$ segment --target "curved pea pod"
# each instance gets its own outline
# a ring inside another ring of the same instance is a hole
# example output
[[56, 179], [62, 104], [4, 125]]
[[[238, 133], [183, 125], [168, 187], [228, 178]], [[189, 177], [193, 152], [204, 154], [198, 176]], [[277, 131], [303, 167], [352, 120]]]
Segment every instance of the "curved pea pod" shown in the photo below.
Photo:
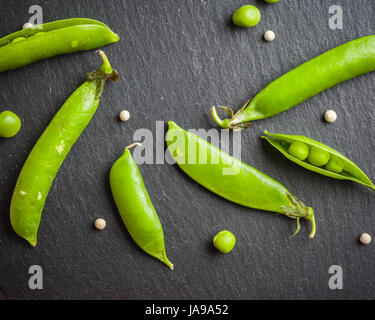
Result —
[[216, 194], [230, 201], [246, 207], [278, 213], [297, 220], [297, 228], [293, 236], [297, 234], [300, 229], [299, 220], [302, 218], [311, 222], [312, 226], [310, 237], [314, 237], [316, 229], [313, 208], [305, 206], [302, 202], [282, 185], [278, 182], [265, 174], [233, 157], [219, 149], [213, 146], [205, 140], [183, 129], [170, 120], [166, 140], [169, 152], [182, 170], [195, 181]]
[[133, 158], [129, 149], [138, 143], [136, 143], [126, 148], [124, 153], [113, 165], [110, 172], [110, 184], [113, 196], [123, 221], [129, 233], [138, 246], [148, 254], [158, 259], [165, 264], [173, 271], [174, 265], [167, 259], [165, 248], [164, 235], [160, 221], [143, 182], [142, 178], [137, 165]]
[[251, 121], [268, 118], [288, 110], [293, 107], [325, 90], [343, 82], [364, 74], [375, 71], [375, 35], [371, 35], [353, 40], [326, 52], [304, 63], [273, 81], [256, 95], [253, 99], [245, 103], [243, 107], [234, 113], [232, 109], [228, 107], [221, 107], [231, 117], [228, 119], [220, 119], [214, 106], [211, 110], [212, 116], [217, 124], [224, 128], [235, 129], [241, 130], [249, 126]]
[[[265, 139], [274, 147], [282, 153], [286, 158], [308, 170], [333, 178], [343, 180], [350, 180], [362, 184], [375, 191], [375, 186], [372, 182], [362, 170], [349, 159], [337, 151], [327, 146], [320, 142], [311, 139], [304, 136], [269, 133], [270, 132], [264, 131], [268, 136], [261, 136]], [[330, 158], [334, 157], [339, 159], [343, 166], [342, 172], [338, 173], [327, 170], [325, 167], [317, 167], [305, 161], [300, 160], [288, 153], [288, 147], [295, 141], [302, 142], [310, 148], [313, 147], [329, 153]]]
[[100, 69], [87, 74], [87, 81], [82, 84], [68, 99], [56, 114], [34, 146], [25, 163], [18, 178], [13, 194], [10, 207], [10, 218], [11, 224], [16, 233], [22, 237], [35, 247], [37, 243], [37, 234], [46, 200], [53, 182], [61, 166], [71, 149], [94, 115], [99, 104], [102, 90], [107, 79], [114, 81], [118, 81], [118, 75], [116, 71], [112, 69], [104, 52], [100, 52], [103, 62]]
[[59, 55], [89, 50], [107, 45], [118, 41], [119, 37], [107, 26], [101, 22], [92, 19], [80, 18], [61, 20], [36, 26], [18, 31], [0, 39], [0, 72], [12, 70], [28, 65], [37, 61]]

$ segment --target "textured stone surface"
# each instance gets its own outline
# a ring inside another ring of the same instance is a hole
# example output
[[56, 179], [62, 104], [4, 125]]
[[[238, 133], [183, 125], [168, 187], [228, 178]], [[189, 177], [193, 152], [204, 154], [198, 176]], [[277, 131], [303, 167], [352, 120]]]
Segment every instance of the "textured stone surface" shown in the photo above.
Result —
[[[8, 298], [66, 298], [183, 299], [314, 299], [375, 298], [374, 264], [375, 246], [359, 246], [357, 238], [363, 232], [375, 234], [374, 193], [357, 184], [330, 179], [307, 171], [291, 163], [259, 138], [264, 129], [275, 132], [302, 134], [321, 141], [344, 153], [360, 166], [370, 177], [375, 178], [373, 155], [375, 128], [374, 98], [375, 74], [369, 74], [331, 89], [285, 113], [256, 123], [242, 134], [242, 160], [274, 177], [315, 209], [318, 227], [315, 240], [308, 239], [309, 225], [304, 222], [298, 238], [288, 239], [295, 227], [293, 220], [237, 206], [210, 193], [186, 177], [175, 165], [142, 165], [140, 169], [164, 228], [168, 255], [177, 268], [172, 272], [136, 247], [124, 227], [113, 203], [108, 182], [109, 169], [126, 145], [132, 143], [135, 129], [147, 128], [155, 132], [155, 122], [173, 120], [185, 128], [212, 128], [214, 124], [209, 114], [209, 107], [214, 104], [238, 107], [272, 80], [314, 56], [354, 38], [375, 33], [375, 2], [371, 0], [318, 0], [281, 0], [277, 5], [269, 5], [262, 1], [248, 1], [260, 8], [263, 17], [259, 25], [252, 29], [238, 29], [231, 24], [231, 13], [246, 1], [234, 0], [166, 0], [54, 1], [38, 0], [43, 9], [45, 21], [74, 17], [91, 17], [105, 22], [120, 34], [121, 41], [105, 49], [113, 65], [121, 74], [121, 83], [107, 85], [98, 112], [65, 161], [53, 185], [44, 210], [37, 247], [33, 250], [11, 230], [8, 211], [11, 195], [19, 172], [33, 145], [58, 109], [84, 79], [85, 72], [95, 69], [99, 61], [93, 51], [58, 57], [15, 71], [0, 74], [0, 111], [8, 108], [20, 115], [24, 125], [19, 135], [11, 140], [0, 140], [0, 286]], [[15, 2], [0, 0], [0, 29], [3, 36], [16, 30], [28, 20], [30, 1], [19, 0]], [[213, 235], [225, 227], [237, 236], [236, 250], [226, 256], [218, 253], [209, 245]], [[344, 11], [344, 30], [331, 31], [328, 26], [328, 6], [340, 4]], [[28, 268], [36, 263], [44, 269], [44, 290], [32, 291], [28, 288]], [[344, 290], [331, 291], [328, 286], [330, 265], [341, 265], [344, 273]], [[327, 109], [335, 109], [339, 119], [332, 126], [321, 119]], [[93, 221], [99, 217], [106, 218], [107, 228], [101, 232], [93, 230]], [[124, 124], [116, 119], [123, 108], [131, 111], [131, 120]], [[269, 44], [262, 40], [263, 32], [269, 29], [276, 33], [276, 40]]]

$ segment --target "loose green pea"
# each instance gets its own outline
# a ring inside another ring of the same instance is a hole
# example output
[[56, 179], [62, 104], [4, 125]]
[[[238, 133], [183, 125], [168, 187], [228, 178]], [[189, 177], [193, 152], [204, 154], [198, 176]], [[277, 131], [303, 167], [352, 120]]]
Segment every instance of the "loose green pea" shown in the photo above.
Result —
[[264, 0], [268, 3], [275, 3], [279, 1], [280, 0]]
[[309, 154], [309, 147], [304, 143], [298, 141], [294, 141], [289, 147], [288, 152], [289, 154], [298, 159], [302, 161], [306, 160]]
[[329, 162], [330, 158], [330, 156], [328, 152], [324, 150], [322, 150], [316, 147], [312, 147], [309, 154], [308, 158], [308, 162], [313, 165], [316, 166], [320, 167], [325, 165]]
[[342, 172], [344, 168], [344, 164], [343, 163], [340, 159], [336, 157], [332, 157], [328, 163], [327, 163], [325, 167], [328, 171], [336, 173], [340, 173]]
[[230, 231], [224, 230], [214, 236], [213, 241], [214, 246], [221, 252], [223, 253], [227, 253], [231, 251], [235, 245], [236, 241], [235, 237]]
[[258, 24], [261, 19], [261, 14], [258, 8], [252, 5], [245, 5], [236, 10], [233, 15], [232, 19], [235, 25], [236, 25], [240, 27], [252, 27]]
[[18, 116], [12, 112], [8, 111], [3, 111], [5, 112], [0, 113], [0, 137], [5, 138], [10, 138], [16, 135], [19, 131], [21, 127], [21, 122]]

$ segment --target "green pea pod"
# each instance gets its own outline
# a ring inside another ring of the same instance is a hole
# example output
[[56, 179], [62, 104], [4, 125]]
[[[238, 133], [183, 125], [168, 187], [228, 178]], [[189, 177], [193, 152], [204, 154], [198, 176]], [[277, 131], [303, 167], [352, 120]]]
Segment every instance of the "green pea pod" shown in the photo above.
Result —
[[123, 221], [128, 231], [136, 243], [147, 253], [163, 262], [173, 271], [174, 266], [168, 259], [166, 255], [163, 230], [160, 221], [149, 196], [145, 187], [137, 165], [133, 158], [129, 149], [136, 145], [141, 145], [138, 143], [134, 143], [126, 148], [124, 153], [113, 165], [110, 172], [110, 184], [113, 196]]
[[313, 209], [304, 205], [298, 198], [293, 195], [281, 184], [263, 173], [233, 157], [193, 134], [184, 130], [170, 120], [169, 129], [166, 138], [168, 149], [170, 153], [179, 166], [187, 175], [206, 188], [220, 196], [228, 200], [246, 207], [258, 209], [282, 214], [297, 220], [297, 229], [293, 236], [297, 234], [300, 229], [299, 220], [303, 218], [312, 222], [312, 231], [309, 237], [313, 238], [315, 234], [315, 222]]
[[216, 123], [224, 128], [235, 129], [244, 129], [250, 125], [250, 121], [267, 118], [276, 115], [289, 109], [318, 94], [322, 91], [332, 87], [338, 84], [364, 74], [375, 71], [375, 35], [359, 38], [331, 50], [301, 65], [280, 77], [271, 83], [257, 94], [254, 99], [250, 100], [235, 114], [231, 108], [227, 107], [220, 107], [230, 115], [231, 119], [220, 119], [214, 106], [211, 110], [212, 115]]
[[118, 41], [119, 37], [106, 25], [96, 20], [81, 18], [67, 19], [44, 24], [21, 30], [0, 39], [0, 72], [17, 69], [40, 60], [49, 58], [58, 55], [84, 51], [110, 44]]
[[[366, 186], [375, 191], [375, 186], [363, 171], [349, 159], [337, 151], [319, 142], [303, 136], [270, 133], [266, 131], [264, 132], [271, 137], [262, 136], [262, 138], [266, 139], [270, 144], [282, 153], [285, 157], [308, 170], [333, 178], [343, 180], [350, 180]], [[288, 152], [289, 146], [296, 141], [306, 144], [309, 148], [314, 147], [328, 153], [330, 158], [338, 159], [342, 165], [341, 172], [339, 173], [328, 170], [324, 167], [315, 166], [305, 161], [299, 160]]]
[[112, 69], [104, 52], [100, 51], [100, 54], [104, 62], [99, 70], [91, 73], [87, 73], [87, 81], [78, 88], [68, 99], [57, 113], [34, 146], [21, 171], [12, 197], [10, 209], [10, 218], [11, 224], [16, 233], [28, 241], [31, 245], [35, 247], [37, 242], [37, 233], [39, 226], [44, 205], [54, 179], [70, 150], [88, 124], [95, 113], [98, 106], [105, 81], [109, 79], [114, 81], [118, 81], [118, 75], [116, 71]]

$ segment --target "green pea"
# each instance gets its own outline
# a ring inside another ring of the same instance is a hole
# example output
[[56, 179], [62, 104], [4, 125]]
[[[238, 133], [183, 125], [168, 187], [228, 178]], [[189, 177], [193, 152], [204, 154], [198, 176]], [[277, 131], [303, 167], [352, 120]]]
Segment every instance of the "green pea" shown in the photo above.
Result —
[[18, 37], [14, 39], [11, 41], [12, 44], [26, 40], [26, 38], [24, 37]]
[[342, 172], [344, 168], [344, 164], [343, 163], [340, 159], [336, 157], [332, 157], [328, 163], [327, 163], [325, 167], [328, 171], [336, 173], [340, 173]]
[[302, 161], [306, 160], [309, 154], [309, 147], [304, 143], [298, 141], [294, 141], [289, 147], [288, 152], [289, 154], [298, 159]]
[[268, 3], [275, 3], [279, 1], [280, 0], [264, 0]]
[[223, 230], [214, 236], [213, 241], [214, 246], [222, 253], [226, 253], [230, 252], [233, 248], [236, 242], [235, 236], [229, 231], [225, 230]]
[[233, 15], [232, 19], [235, 25], [236, 25], [240, 27], [252, 27], [258, 24], [261, 19], [261, 14], [258, 8], [252, 5], [245, 5], [236, 10]]
[[324, 150], [320, 149], [316, 147], [312, 147], [309, 154], [308, 158], [308, 162], [313, 165], [316, 166], [320, 167], [325, 165], [329, 162], [330, 158], [330, 156], [328, 152]]
[[16, 135], [19, 131], [21, 127], [21, 122], [18, 116], [12, 112], [8, 111], [3, 111], [5, 112], [0, 113], [0, 137], [5, 138], [10, 138]]

